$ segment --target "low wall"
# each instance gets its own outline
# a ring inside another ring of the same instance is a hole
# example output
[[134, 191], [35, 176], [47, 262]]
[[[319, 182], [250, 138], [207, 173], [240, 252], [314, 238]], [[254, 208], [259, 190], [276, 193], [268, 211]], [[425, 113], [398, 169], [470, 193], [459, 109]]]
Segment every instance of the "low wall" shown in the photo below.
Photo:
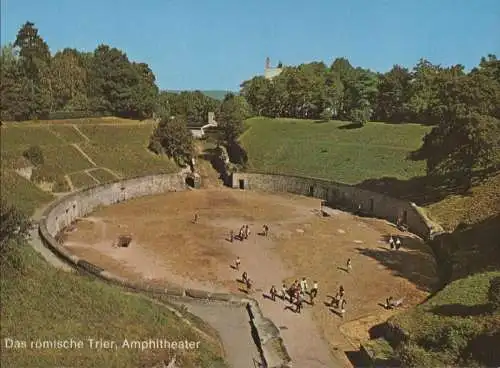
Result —
[[[134, 178], [94, 187], [74, 193], [56, 200], [46, 208], [39, 222], [39, 234], [43, 243], [55, 253], [77, 269], [82, 270], [103, 280], [136, 291], [151, 294], [160, 294], [178, 298], [193, 298], [245, 305], [249, 313], [252, 328], [256, 333], [260, 341], [259, 346], [267, 367], [268, 355], [284, 357], [282, 361], [268, 368], [290, 367], [290, 359], [286, 348], [282, 342], [278, 328], [268, 319], [263, 317], [257, 302], [251, 298], [243, 298], [237, 295], [220, 293], [212, 293], [205, 291], [172, 286], [165, 288], [150, 285], [146, 282], [135, 282], [113, 274], [73, 254], [56, 240], [57, 234], [78, 218], [88, 215], [98, 207], [110, 205], [138, 197], [174, 191], [187, 190], [186, 178], [190, 175], [185, 172], [170, 174], [156, 175]], [[279, 341], [279, 344], [270, 344], [270, 341]]]
[[399, 218], [403, 219], [404, 223], [408, 226], [408, 230], [426, 240], [432, 239], [437, 234], [442, 233], [443, 229], [428, 218], [422, 209], [413, 203], [393, 198], [387, 195], [366, 190], [349, 185], [321, 179], [295, 176], [260, 173], [247, 173], [240, 172], [232, 174], [231, 187], [236, 188], [277, 192], [285, 192], [313, 197], [324, 200], [329, 205], [333, 207], [337, 206], [346, 207], [352, 210], [357, 210], [361, 205], [361, 212], [366, 215], [372, 217], [382, 218], [394, 223]]

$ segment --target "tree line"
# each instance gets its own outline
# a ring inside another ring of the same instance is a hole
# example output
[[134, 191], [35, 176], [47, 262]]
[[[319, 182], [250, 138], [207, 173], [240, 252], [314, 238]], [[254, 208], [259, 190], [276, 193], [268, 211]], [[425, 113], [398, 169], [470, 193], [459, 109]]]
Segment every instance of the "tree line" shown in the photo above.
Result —
[[323, 62], [313, 62], [296, 66], [285, 66], [281, 74], [271, 79], [258, 76], [242, 83], [241, 92], [250, 105], [255, 115], [271, 117], [305, 118], [316, 119], [334, 119], [365, 122], [369, 120], [399, 123], [409, 122], [433, 125], [440, 122], [447, 107], [459, 101], [465, 102], [480, 109], [482, 114], [500, 117], [500, 62], [494, 54], [482, 58], [478, 66], [467, 73], [462, 65], [443, 67], [422, 59], [410, 70], [396, 64], [388, 73], [379, 73], [359, 67], [353, 67], [347, 58], [336, 58], [329, 67]]
[[130, 61], [123, 51], [104, 44], [97, 46], [93, 52], [83, 52], [73, 49], [67, 48], [52, 55], [47, 44], [39, 33], [33, 22], [26, 22], [19, 30], [14, 43], [1, 47], [1, 120], [18, 120], [43, 119], [60, 116], [79, 117], [112, 115], [126, 117], [144, 119], [152, 116], [157, 106], [159, 92], [153, 72], [147, 64]]

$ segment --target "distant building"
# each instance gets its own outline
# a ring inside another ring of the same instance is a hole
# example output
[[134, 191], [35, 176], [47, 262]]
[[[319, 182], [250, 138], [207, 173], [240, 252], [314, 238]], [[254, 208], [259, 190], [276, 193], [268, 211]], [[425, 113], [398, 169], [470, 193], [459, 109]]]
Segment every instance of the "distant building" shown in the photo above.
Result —
[[268, 56], [266, 59], [264, 74], [264, 77], [267, 79], [272, 79], [280, 74], [283, 70], [283, 69], [280, 64], [279, 66], [281, 67], [272, 68], [270, 63], [270, 59]]
[[204, 126], [188, 126], [188, 127], [195, 138], [200, 139], [204, 137], [205, 135], [205, 129], [212, 127], [216, 127], [219, 125], [218, 124], [215, 120], [215, 116], [214, 112], [209, 112], [208, 115], [208, 123], [203, 125]]

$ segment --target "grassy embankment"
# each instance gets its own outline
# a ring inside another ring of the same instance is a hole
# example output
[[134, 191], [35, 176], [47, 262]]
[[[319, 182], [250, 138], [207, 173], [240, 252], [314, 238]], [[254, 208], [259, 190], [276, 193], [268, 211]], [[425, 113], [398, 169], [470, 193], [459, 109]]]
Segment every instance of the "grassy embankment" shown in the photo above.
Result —
[[[201, 321], [191, 316], [192, 322], [207, 333], [202, 336], [166, 308], [140, 296], [123, 294], [123, 290], [86, 276], [65, 273], [50, 266], [28, 245], [21, 243], [13, 245], [7, 260], [2, 262], [2, 273], [0, 295], [2, 327], [1, 331], [2, 345], [1, 365], [7, 367], [42, 367], [65, 366], [94, 367], [134, 367], [151, 365], [161, 360], [169, 360], [174, 354], [182, 367], [225, 367], [216, 333]], [[30, 214], [38, 207], [54, 199], [49, 186], [40, 182], [50, 182], [54, 191], [66, 191], [71, 186], [75, 189], [115, 180], [119, 177], [127, 177], [159, 172], [172, 172], [178, 169], [169, 161], [152, 155], [145, 149], [153, 126], [141, 123], [121, 125], [119, 119], [83, 119], [77, 121], [6, 124], [1, 128], [2, 177], [1, 184], [1, 198], [17, 205], [23, 212]], [[115, 341], [119, 346], [124, 339], [137, 340], [159, 339], [200, 341], [199, 349], [188, 351], [161, 349], [143, 350], [122, 348], [114, 349], [91, 349], [87, 338]], [[30, 164], [21, 154], [28, 148], [37, 144], [43, 152], [44, 164], [34, 168], [31, 181], [14, 171]], [[29, 347], [30, 342], [38, 339], [42, 341], [74, 339], [84, 341], [82, 349], [36, 349]], [[4, 337], [27, 341], [28, 349], [4, 349]], [[88, 156], [84, 155], [74, 144]]]

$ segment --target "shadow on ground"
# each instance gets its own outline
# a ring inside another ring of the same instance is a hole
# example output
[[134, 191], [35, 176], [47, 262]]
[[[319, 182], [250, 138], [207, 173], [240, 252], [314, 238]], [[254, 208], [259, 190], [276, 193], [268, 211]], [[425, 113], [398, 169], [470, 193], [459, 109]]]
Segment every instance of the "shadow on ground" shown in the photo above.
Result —
[[442, 316], [455, 317], [461, 317], [476, 316], [486, 314], [491, 311], [491, 307], [489, 304], [485, 304], [469, 306], [461, 304], [447, 304], [434, 307], [429, 311], [434, 314]]
[[402, 247], [399, 250], [391, 249], [387, 246], [375, 248], [364, 248], [358, 247], [354, 249], [360, 254], [374, 259], [384, 266], [392, 271], [393, 275], [404, 278], [416, 285], [421, 290], [430, 292], [437, 286], [436, 269], [432, 253], [426, 250], [420, 240], [404, 235], [399, 237], [402, 243]]
[[[402, 180], [392, 177], [385, 177], [377, 179], [368, 179], [355, 185], [359, 188], [386, 194], [404, 200], [412, 201], [421, 206], [425, 206], [440, 201], [450, 195], [458, 194], [463, 195], [469, 194], [469, 185], [465, 183], [459, 172], [446, 175], [424, 176], [412, 178], [408, 180]], [[478, 185], [488, 178], [500, 172], [499, 168], [493, 168], [489, 169], [479, 170], [474, 173], [472, 180], [472, 186]]]

